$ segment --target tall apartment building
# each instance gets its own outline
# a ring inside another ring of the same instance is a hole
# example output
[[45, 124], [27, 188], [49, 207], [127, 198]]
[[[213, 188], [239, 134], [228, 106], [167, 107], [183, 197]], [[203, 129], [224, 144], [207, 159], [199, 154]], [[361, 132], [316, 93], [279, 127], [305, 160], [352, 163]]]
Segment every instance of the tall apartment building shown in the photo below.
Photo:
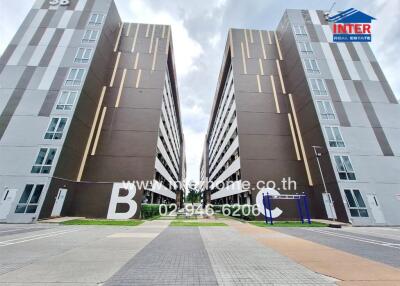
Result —
[[[75, 0], [59, 1], [37, 0], [9, 45], [0, 60], [0, 222], [31, 222], [37, 219], [61, 215], [95, 217], [107, 217], [112, 193], [116, 191], [118, 195], [124, 196], [122, 181], [142, 181], [150, 183], [138, 188], [133, 198], [139, 210], [141, 203], [157, 203], [182, 201], [182, 194], [178, 182], [184, 180], [186, 169], [183, 138], [170, 26], [146, 24], [123, 23], [113, 0]], [[120, 212], [127, 211], [127, 204], [117, 204], [115, 208]], [[140, 215], [138, 210], [133, 217]]]
[[[359, 225], [400, 225], [400, 179], [398, 175], [400, 168], [400, 107], [368, 43], [333, 43], [332, 31], [323, 11], [307, 10], [286, 10], [275, 32], [244, 29], [230, 29], [227, 41], [206, 137], [204, 168], [209, 180], [215, 183], [203, 191], [210, 196], [209, 202], [216, 204], [227, 203], [255, 203], [259, 189], [255, 188], [256, 181], [274, 180], [278, 187], [281, 179], [290, 177], [297, 182], [297, 190], [277, 190], [282, 194], [308, 194], [312, 216], [316, 218], [333, 218]], [[279, 207], [283, 212], [280, 218], [298, 219], [297, 207], [292, 200], [273, 200], [274, 207]], [[239, 186], [242, 180], [249, 181], [254, 189], [244, 190]], [[216, 182], [233, 181], [229, 188], [216, 188]], [[320, 172], [317, 159], [322, 167]]]

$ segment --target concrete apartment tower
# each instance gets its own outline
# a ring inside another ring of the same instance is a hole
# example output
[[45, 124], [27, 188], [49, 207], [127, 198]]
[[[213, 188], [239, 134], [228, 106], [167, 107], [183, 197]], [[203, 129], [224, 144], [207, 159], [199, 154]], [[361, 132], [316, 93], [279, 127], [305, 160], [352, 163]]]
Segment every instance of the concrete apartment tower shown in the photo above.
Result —
[[[210, 188], [203, 188], [204, 201], [216, 204], [229, 203], [255, 203], [258, 189], [247, 191], [241, 189], [239, 183], [243, 180], [250, 181], [253, 188], [258, 180], [273, 180], [279, 184], [282, 178], [290, 177], [297, 182], [297, 190], [278, 190], [282, 194], [306, 193], [309, 199], [312, 218], [333, 218], [358, 225], [400, 225], [400, 179], [398, 175], [400, 170], [400, 106], [368, 44], [364, 43], [334, 43], [330, 24], [326, 20], [324, 12], [312, 10], [286, 10], [275, 32], [244, 29], [230, 29], [205, 142], [201, 171], [211, 181], [235, 181], [229, 188], [217, 189], [213, 183]], [[295, 202], [281, 200], [272, 202], [283, 211], [281, 218], [299, 219]], [[317, 158], [321, 166], [320, 173]]]
[[147, 24], [123, 23], [112, 0], [66, 0], [60, 1], [38, 0], [30, 11], [0, 60], [0, 222], [31, 222], [38, 219], [61, 215], [95, 217], [110, 217], [110, 202], [114, 200], [114, 211], [123, 213], [127, 211], [129, 204], [116, 204], [114, 198], [127, 194], [120, 182], [139, 180], [151, 183], [131, 193], [136, 208], [129, 217], [138, 217], [141, 203], [157, 203], [182, 201], [182, 191], [177, 183], [184, 180], [186, 170], [184, 144], [174, 63], [171, 30], [170, 26]]

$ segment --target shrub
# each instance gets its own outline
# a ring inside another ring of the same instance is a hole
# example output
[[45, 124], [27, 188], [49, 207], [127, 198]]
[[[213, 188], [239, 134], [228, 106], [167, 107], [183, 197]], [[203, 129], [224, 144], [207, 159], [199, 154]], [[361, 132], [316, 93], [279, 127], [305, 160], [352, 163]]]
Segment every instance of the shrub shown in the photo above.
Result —
[[[226, 214], [229, 212], [229, 215], [233, 217], [238, 218], [245, 220], [255, 220], [256, 217], [254, 216], [253, 211], [253, 206], [249, 205], [213, 205], [212, 207], [214, 211], [214, 212], [219, 213]], [[225, 209], [225, 213], [224, 212]]]
[[[154, 218], [155, 217], [160, 216], [160, 210], [159, 212], [160, 206], [160, 204], [142, 204], [141, 207], [141, 218], [144, 219]], [[175, 207], [176, 206], [169, 204], [171, 205], [167, 205], [167, 210], [168, 212], [172, 211]]]

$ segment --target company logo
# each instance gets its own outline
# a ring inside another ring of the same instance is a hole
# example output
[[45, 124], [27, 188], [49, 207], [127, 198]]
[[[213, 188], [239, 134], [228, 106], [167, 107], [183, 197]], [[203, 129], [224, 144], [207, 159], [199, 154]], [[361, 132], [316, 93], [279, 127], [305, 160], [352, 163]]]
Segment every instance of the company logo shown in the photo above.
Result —
[[351, 8], [329, 18], [328, 19], [329, 22], [333, 22], [333, 42], [371, 42], [371, 24], [372, 20], [376, 20], [375, 18], [353, 8]]
[[70, 1], [68, 0], [50, 0], [49, 3], [50, 5], [54, 6], [58, 5], [62, 6], [66, 6], [70, 4]]

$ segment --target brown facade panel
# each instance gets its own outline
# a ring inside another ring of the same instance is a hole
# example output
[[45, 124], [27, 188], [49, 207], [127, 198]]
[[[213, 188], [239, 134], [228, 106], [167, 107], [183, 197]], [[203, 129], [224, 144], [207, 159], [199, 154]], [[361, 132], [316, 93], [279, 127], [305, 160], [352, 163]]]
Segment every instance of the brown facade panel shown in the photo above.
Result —
[[115, 130], [111, 131], [102, 130], [102, 140], [99, 141], [96, 151], [96, 155], [101, 156], [112, 156], [117, 153], [119, 157], [133, 157], [137, 156], [144, 157], [149, 157], [154, 156], [156, 151], [154, 147], [157, 143], [157, 138], [158, 134], [155, 132], [124, 131], [119, 131]]
[[[282, 193], [286, 192], [292, 194], [304, 191], [308, 188], [308, 184], [304, 175], [302, 162], [296, 161], [285, 161], [280, 159], [276, 160], [254, 160], [242, 159], [241, 164], [242, 180], [246, 180], [250, 182], [254, 187], [258, 181], [268, 182], [266, 181], [273, 181], [277, 184], [277, 188], [281, 183], [282, 179], [290, 177], [297, 183], [297, 190], [282, 190]], [[255, 190], [254, 192], [255, 196], [259, 190]]]
[[253, 135], [247, 134], [240, 137], [240, 156], [241, 160], [249, 159], [258, 160], [272, 160], [293, 161], [297, 161], [295, 151], [293, 144], [291, 135], [263, 135], [259, 134]]
[[[290, 136], [290, 131], [287, 118], [287, 114], [268, 113], [246, 112], [238, 112], [238, 130], [239, 134], [243, 134], [245, 136], [248, 134], [263, 134], [267, 135], [271, 134], [278, 135]], [[264, 124], [260, 124], [260, 122], [264, 122]]]
[[154, 172], [154, 164], [155, 160], [154, 155], [150, 157], [137, 157], [111, 156], [103, 156], [95, 155], [88, 160], [84, 173], [83, 180], [92, 181], [119, 182], [137, 180], [152, 180]]
[[[249, 93], [241, 92], [236, 94], [236, 98], [235, 96], [237, 108], [238, 111], [249, 112], [273, 113], [276, 113], [275, 102], [274, 97], [272, 93]], [[278, 92], [277, 96], [279, 100], [282, 113], [287, 113], [286, 95], [280, 94]]]

